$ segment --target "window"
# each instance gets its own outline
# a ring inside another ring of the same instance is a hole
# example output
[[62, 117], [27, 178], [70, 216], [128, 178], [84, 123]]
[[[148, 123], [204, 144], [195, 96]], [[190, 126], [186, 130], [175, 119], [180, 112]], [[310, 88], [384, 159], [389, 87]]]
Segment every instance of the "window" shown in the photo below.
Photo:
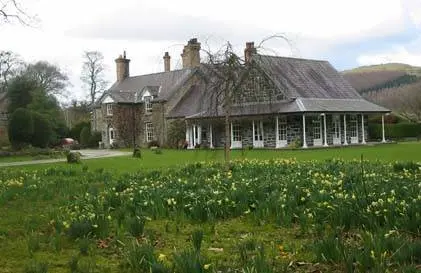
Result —
[[152, 112], [152, 96], [146, 96], [144, 97], [145, 107], [145, 111], [148, 112]]
[[148, 122], [144, 125], [146, 126], [145, 129], [146, 142], [150, 142], [150, 141], [154, 140], [154, 135], [153, 124], [150, 122]]
[[278, 134], [279, 140], [287, 140], [287, 120], [285, 116], [281, 117], [279, 117], [278, 124]]
[[107, 116], [112, 116], [113, 114], [112, 104], [106, 104], [106, 110]]
[[333, 118], [333, 126], [332, 126], [333, 128], [334, 138], [340, 138], [340, 117], [336, 115]]
[[241, 141], [241, 128], [239, 124], [232, 124], [232, 136], [233, 134], [232, 139], [234, 141]]
[[313, 138], [316, 139], [320, 139], [322, 138], [321, 133], [321, 122], [320, 117], [316, 117], [312, 120], [313, 126]]
[[352, 117], [351, 115], [350, 122], [350, 127], [349, 129], [351, 138], [352, 137], [358, 137], [358, 123], [357, 116], [353, 115]]

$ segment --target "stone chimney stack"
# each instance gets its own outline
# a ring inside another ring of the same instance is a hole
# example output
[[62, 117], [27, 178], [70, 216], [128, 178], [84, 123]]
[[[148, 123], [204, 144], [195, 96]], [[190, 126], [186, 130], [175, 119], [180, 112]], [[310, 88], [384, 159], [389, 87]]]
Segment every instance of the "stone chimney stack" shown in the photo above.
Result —
[[164, 63], [164, 70], [165, 72], [169, 72], [170, 70], [170, 60], [171, 58], [168, 52], [165, 52], [164, 57], [163, 55]]
[[121, 81], [128, 77], [129, 77], [129, 67], [130, 59], [127, 59], [126, 56], [126, 51], [124, 51], [123, 56], [121, 54], [116, 60], [115, 58], [116, 65], [116, 69], [117, 81]]
[[193, 38], [189, 40], [187, 45], [185, 47], [184, 45], [183, 53], [181, 54], [183, 66], [183, 68], [191, 68], [196, 67], [200, 65], [200, 52], [201, 46], [199, 42], [198, 43], [197, 38]]
[[257, 50], [254, 46], [254, 42], [246, 42], [246, 47], [244, 51], [245, 63], [247, 64], [251, 63], [253, 54], [257, 54]]

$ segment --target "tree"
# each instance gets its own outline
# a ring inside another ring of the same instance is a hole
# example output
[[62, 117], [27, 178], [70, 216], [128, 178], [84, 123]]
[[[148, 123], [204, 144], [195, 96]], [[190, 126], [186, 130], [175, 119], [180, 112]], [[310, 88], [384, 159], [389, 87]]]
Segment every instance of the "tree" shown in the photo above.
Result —
[[7, 94], [9, 101], [8, 109], [9, 113], [13, 113], [16, 109], [21, 108], [26, 108], [32, 101], [33, 91], [37, 89], [36, 83], [31, 79], [25, 75], [19, 75], [10, 80], [7, 90]]
[[24, 25], [28, 26], [36, 22], [37, 18], [34, 16], [28, 14], [20, 5], [18, 1], [14, 0], [1, 0], [0, 3], [0, 24], [3, 23], [11, 23], [15, 21], [16, 21]]
[[102, 53], [97, 51], [85, 51], [83, 55], [84, 61], [82, 69], [82, 73], [81, 80], [86, 86], [89, 91], [89, 100], [91, 105], [94, 103], [98, 95], [105, 91], [106, 87], [108, 83], [105, 79], [105, 71], [104, 58]]
[[[270, 40], [279, 39], [288, 44], [291, 49], [292, 44], [284, 35], [273, 35], [262, 40], [256, 48], [253, 43], [248, 43], [245, 53], [243, 58], [236, 54], [231, 44], [228, 42], [218, 51], [213, 53], [209, 50], [205, 51], [207, 59], [203, 69], [203, 74], [206, 87], [206, 94], [202, 102], [208, 106], [208, 111], [216, 116], [221, 110], [224, 117], [225, 139], [225, 145], [224, 150], [226, 167], [230, 169], [231, 145], [231, 132], [230, 128], [232, 111], [235, 106], [243, 103], [256, 102], [256, 94], [262, 94], [262, 92], [271, 92], [263, 95], [269, 102], [276, 99], [278, 95], [275, 90], [263, 90], [261, 86], [255, 84], [257, 79], [260, 81], [265, 80], [269, 84], [274, 84], [265, 79], [264, 73], [257, 71], [252, 60], [253, 54], [256, 54], [259, 49], [264, 49], [263, 44]], [[252, 90], [252, 92], [244, 92], [244, 90]]]
[[19, 149], [25, 146], [25, 144], [31, 143], [31, 139], [33, 135], [34, 130], [34, 126], [32, 117], [32, 113], [28, 110], [23, 108], [18, 108], [13, 113], [9, 122], [8, 131], [9, 129], [9, 140], [14, 148]]
[[48, 145], [52, 139], [53, 136], [53, 132], [51, 124], [48, 118], [41, 114], [36, 112], [32, 112], [33, 126], [33, 133], [31, 141], [31, 144], [36, 147], [44, 148], [48, 146]]
[[69, 85], [69, 81], [68, 77], [59, 67], [49, 63], [45, 61], [39, 61], [34, 64], [29, 64], [24, 72], [27, 76], [35, 81], [38, 87], [44, 91], [48, 95], [64, 95], [65, 88]]
[[89, 145], [90, 137], [91, 137], [90, 128], [88, 127], [83, 127], [80, 134], [80, 144], [84, 147], [90, 146]]
[[22, 64], [22, 61], [20, 60], [18, 55], [10, 51], [0, 51], [0, 92], [4, 92], [7, 90], [9, 79], [13, 77], [17, 72], [19, 68]]

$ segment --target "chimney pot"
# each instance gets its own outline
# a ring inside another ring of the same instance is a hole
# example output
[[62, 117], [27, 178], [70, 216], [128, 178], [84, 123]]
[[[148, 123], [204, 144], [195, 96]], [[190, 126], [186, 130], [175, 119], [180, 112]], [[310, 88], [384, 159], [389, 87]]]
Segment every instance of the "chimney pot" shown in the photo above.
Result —
[[164, 63], [164, 70], [165, 72], [169, 72], [170, 70], [170, 60], [171, 58], [168, 52], [165, 52], [164, 57], [163, 55]]
[[123, 57], [121, 54], [116, 60], [115, 58], [116, 66], [117, 81], [121, 81], [128, 77], [129, 77], [129, 67], [130, 59], [127, 59], [126, 56], [126, 51], [123, 52]]
[[251, 63], [252, 59], [252, 55], [257, 53], [257, 51], [255, 47], [254, 46], [254, 42], [246, 42], [246, 47], [244, 51], [244, 52], [245, 63], [247, 64]]
[[183, 68], [191, 68], [196, 67], [200, 65], [200, 53], [201, 45], [197, 40], [197, 38], [191, 38], [185, 46], [181, 55], [182, 58]]

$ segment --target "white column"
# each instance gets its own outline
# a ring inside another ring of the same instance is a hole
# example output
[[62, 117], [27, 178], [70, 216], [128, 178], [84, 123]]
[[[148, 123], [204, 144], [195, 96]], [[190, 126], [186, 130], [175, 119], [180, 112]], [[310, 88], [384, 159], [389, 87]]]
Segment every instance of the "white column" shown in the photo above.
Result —
[[201, 134], [201, 125], [198, 125], [197, 127], [197, 131], [198, 139], [197, 144], [201, 145], [200, 144], [202, 143]]
[[230, 140], [231, 144], [230, 143], [231, 147], [229, 148], [232, 148], [233, 144], [233, 126], [232, 121], [230, 125], [231, 131], [231, 138], [230, 136], [231, 142]]
[[214, 148], [213, 143], [213, 131], [212, 124], [210, 124], [209, 127], [209, 143], [210, 141], [209, 146], [210, 148]]
[[304, 113], [302, 117], [303, 123], [303, 146], [301, 147], [305, 148], [309, 147], [307, 146], [306, 137], [306, 128], [305, 119], [305, 115]]
[[193, 125], [193, 139], [192, 144], [194, 149], [196, 146], [196, 125]]
[[324, 118], [323, 122], [324, 132], [324, 146], [328, 146], [327, 141], [327, 135], [326, 120], [326, 114], [323, 114], [323, 118]]
[[385, 136], [385, 132], [384, 119], [384, 115], [382, 115], [382, 142], [385, 143], [386, 141]]
[[362, 144], [366, 144], [365, 135], [364, 120], [364, 114], [361, 114], [362, 128]]
[[347, 129], [346, 125], [347, 127], [346, 118], [346, 114], [344, 114], [344, 144], [342, 145], [348, 145], [347, 136]]
[[253, 119], [252, 124], [252, 129], [253, 143], [253, 148], [255, 145], [255, 124]]
[[189, 131], [189, 127], [187, 123], [186, 124], [186, 137], [185, 138], [188, 144], [189, 147], [190, 145], [190, 136], [189, 138], [190, 134]]
[[275, 141], [276, 145], [276, 146], [274, 147], [279, 148], [278, 141], [279, 143], [279, 118], [277, 115], [276, 118], [275, 129], [276, 143]]

